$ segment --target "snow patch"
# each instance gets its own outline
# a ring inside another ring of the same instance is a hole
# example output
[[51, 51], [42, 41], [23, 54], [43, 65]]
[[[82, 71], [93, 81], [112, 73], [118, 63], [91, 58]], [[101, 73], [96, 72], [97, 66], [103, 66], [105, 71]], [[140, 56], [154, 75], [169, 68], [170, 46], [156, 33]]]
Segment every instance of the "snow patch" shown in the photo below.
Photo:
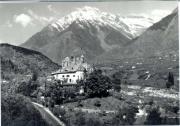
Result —
[[77, 8], [76, 11], [74, 11], [68, 15], [63, 17], [51, 24], [51, 26], [58, 30], [60, 32], [67, 28], [73, 22], [77, 20], [80, 22], [89, 22], [93, 24], [94, 24], [94, 26], [98, 25], [103, 26], [110, 26], [115, 29], [122, 32], [125, 36], [131, 39], [135, 37], [140, 35], [143, 31], [154, 23], [151, 19], [144, 17], [138, 18], [140, 17], [133, 16], [135, 17], [131, 16], [124, 17], [120, 15], [115, 15], [111, 13], [103, 12], [96, 8], [86, 6], [82, 8]]

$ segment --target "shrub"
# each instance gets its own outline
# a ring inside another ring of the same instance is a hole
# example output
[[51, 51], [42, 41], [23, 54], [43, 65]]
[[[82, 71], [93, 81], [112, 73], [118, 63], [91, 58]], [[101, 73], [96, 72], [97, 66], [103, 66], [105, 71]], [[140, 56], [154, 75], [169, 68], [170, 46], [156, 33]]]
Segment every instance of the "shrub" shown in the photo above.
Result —
[[145, 124], [150, 125], [160, 125], [161, 124], [161, 120], [162, 120], [160, 116], [162, 114], [159, 112], [159, 108], [157, 107], [153, 108], [149, 111], [149, 112], [147, 116], [147, 118], [145, 122]]
[[85, 115], [83, 112], [79, 111], [80, 112], [75, 113], [75, 118], [76, 116], [75, 121], [75, 125], [80, 126], [82, 126], [86, 124]]
[[101, 104], [99, 100], [97, 100], [96, 102], [95, 100], [94, 106], [99, 107], [101, 106]]
[[103, 123], [99, 118], [91, 117], [87, 119], [86, 126], [103, 126]]
[[41, 126], [48, 126], [48, 125], [42, 118], [39, 112], [34, 107], [30, 102], [30, 100], [21, 95], [11, 94], [9, 94], [5, 96], [3, 94], [2, 99], [1, 105], [2, 119], [1, 117], [2, 126], [26, 126], [32, 126], [36, 125]]
[[83, 107], [83, 103], [82, 105], [81, 100], [78, 100], [77, 105], [77, 107]]
[[138, 108], [131, 106], [125, 106], [121, 108], [118, 110], [118, 112], [113, 119], [113, 121], [112, 121], [114, 125], [132, 125], [135, 121], [136, 119], [135, 118], [137, 111], [138, 113]]

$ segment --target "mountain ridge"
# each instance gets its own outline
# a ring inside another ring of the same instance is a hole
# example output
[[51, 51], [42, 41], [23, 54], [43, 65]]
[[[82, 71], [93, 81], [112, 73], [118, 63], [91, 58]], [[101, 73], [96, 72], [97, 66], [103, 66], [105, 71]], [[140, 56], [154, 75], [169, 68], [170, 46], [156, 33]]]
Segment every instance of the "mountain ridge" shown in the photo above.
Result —
[[0, 48], [1, 54], [0, 52], [1, 62], [1, 72], [2, 78], [9, 78], [9, 79], [15, 75], [19, 74], [26, 75], [34, 73], [32, 72], [37, 72], [40, 76], [43, 75], [47, 75], [51, 73], [52, 71], [57, 70], [60, 66], [57, 64], [53, 62], [47, 57], [39, 52], [32, 50], [24, 48], [17, 46], [11, 45], [6, 43], [2, 43], [1, 45], [0, 43]]
[[[82, 8], [78, 11], [73, 12], [66, 16], [58, 20], [54, 23], [50, 24], [42, 30], [30, 38], [23, 44], [21, 46], [35, 50], [37, 50], [41, 52], [59, 64], [64, 57], [73, 55], [77, 55], [83, 52], [89, 61], [96, 60], [96, 57], [105, 57], [103, 58], [114, 57], [123, 58], [140, 56], [153, 55], [153, 53], [159, 53], [161, 46], [161, 40], [163, 44], [164, 42], [163, 48], [167, 47], [168, 42], [163, 39], [165, 30], [169, 25], [169, 24], [176, 14], [175, 11], [171, 14], [165, 17], [151, 26], [139, 36], [135, 37], [127, 37], [129, 35], [125, 28], [122, 33], [122, 30], [118, 27], [124, 27], [131, 28], [124, 24], [122, 20], [120, 21], [121, 25], [116, 28], [115, 27], [117, 23], [120, 19], [116, 16], [112, 14], [112, 15], [93, 8], [85, 7], [85, 13]], [[117, 20], [113, 22], [110, 23], [108, 22], [113, 20]], [[175, 29], [172, 33], [178, 31], [174, 28], [171, 29]], [[102, 20], [107, 20], [104, 22], [98, 22]], [[174, 39], [168, 35], [171, 40], [170, 41]], [[87, 12], [91, 13], [87, 16]], [[98, 13], [104, 13], [101, 15]], [[143, 17], [137, 17], [141, 19]], [[108, 18], [103, 17], [104, 15]], [[130, 18], [132, 21], [133, 17]], [[168, 33], [169, 30], [165, 31]], [[174, 23], [176, 24], [176, 19]], [[65, 22], [65, 25], [62, 24]], [[134, 23], [132, 26], [136, 24]], [[152, 49], [152, 51], [149, 50]]]
[[[108, 59], [109, 61], [108, 57], [114, 57], [121, 59], [124, 58], [147, 57], [165, 55], [169, 53], [170, 54], [171, 53], [177, 55], [178, 55], [178, 45], [179, 41], [178, 34], [179, 33], [178, 28], [178, 12], [174, 12], [169, 15], [165, 17], [150, 27], [141, 35], [132, 40], [130, 45], [129, 45], [124, 48], [118, 48], [118, 47], [113, 50], [111, 50], [108, 52], [96, 58], [98, 59], [95, 60], [104, 60]], [[111, 58], [112, 61], [113, 58]]]

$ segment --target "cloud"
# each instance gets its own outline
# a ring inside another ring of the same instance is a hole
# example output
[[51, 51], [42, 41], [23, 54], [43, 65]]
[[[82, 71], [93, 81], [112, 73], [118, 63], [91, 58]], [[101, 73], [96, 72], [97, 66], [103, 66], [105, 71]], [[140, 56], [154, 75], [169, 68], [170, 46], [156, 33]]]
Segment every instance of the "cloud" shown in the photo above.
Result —
[[29, 15], [25, 14], [19, 14], [21, 15], [16, 15], [14, 16], [14, 20], [15, 22], [20, 24], [24, 27], [25, 27], [30, 24], [31, 24], [32, 20], [32, 19]]
[[3, 39], [0, 39], [0, 43], [6, 43], [8, 42], [1, 40]]
[[152, 21], [154, 22], [158, 22], [159, 21], [164, 17], [165, 17], [171, 13], [171, 11], [167, 10], [156, 9], [149, 12], [145, 13], [130, 13], [129, 16], [138, 16], [139, 17], [140, 16], [154, 20]]
[[11, 24], [9, 20], [8, 20], [5, 25], [10, 28], [12, 28], [13, 24], [12, 26], [12, 22]]
[[53, 6], [52, 5], [48, 5], [47, 7], [49, 11], [54, 13], [57, 14], [59, 13], [54, 9], [53, 10]]
[[[35, 20], [33, 21], [37, 21], [44, 25], [47, 25], [45, 24], [49, 23], [55, 19], [52, 17], [48, 17], [50, 18], [42, 16], [36, 14], [36, 13], [29, 9], [28, 12], [28, 14]], [[33, 22], [36, 23], [38, 22]]]

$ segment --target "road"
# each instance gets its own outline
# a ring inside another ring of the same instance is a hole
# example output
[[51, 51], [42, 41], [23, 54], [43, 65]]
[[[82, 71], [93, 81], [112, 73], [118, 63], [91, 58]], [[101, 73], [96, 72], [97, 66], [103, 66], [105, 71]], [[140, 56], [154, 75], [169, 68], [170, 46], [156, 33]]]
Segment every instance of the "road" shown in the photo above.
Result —
[[32, 102], [35, 107], [40, 113], [41, 114], [43, 119], [48, 122], [49, 125], [52, 126], [65, 126], [65, 124], [61, 121], [47, 108], [37, 103], [33, 102]]

